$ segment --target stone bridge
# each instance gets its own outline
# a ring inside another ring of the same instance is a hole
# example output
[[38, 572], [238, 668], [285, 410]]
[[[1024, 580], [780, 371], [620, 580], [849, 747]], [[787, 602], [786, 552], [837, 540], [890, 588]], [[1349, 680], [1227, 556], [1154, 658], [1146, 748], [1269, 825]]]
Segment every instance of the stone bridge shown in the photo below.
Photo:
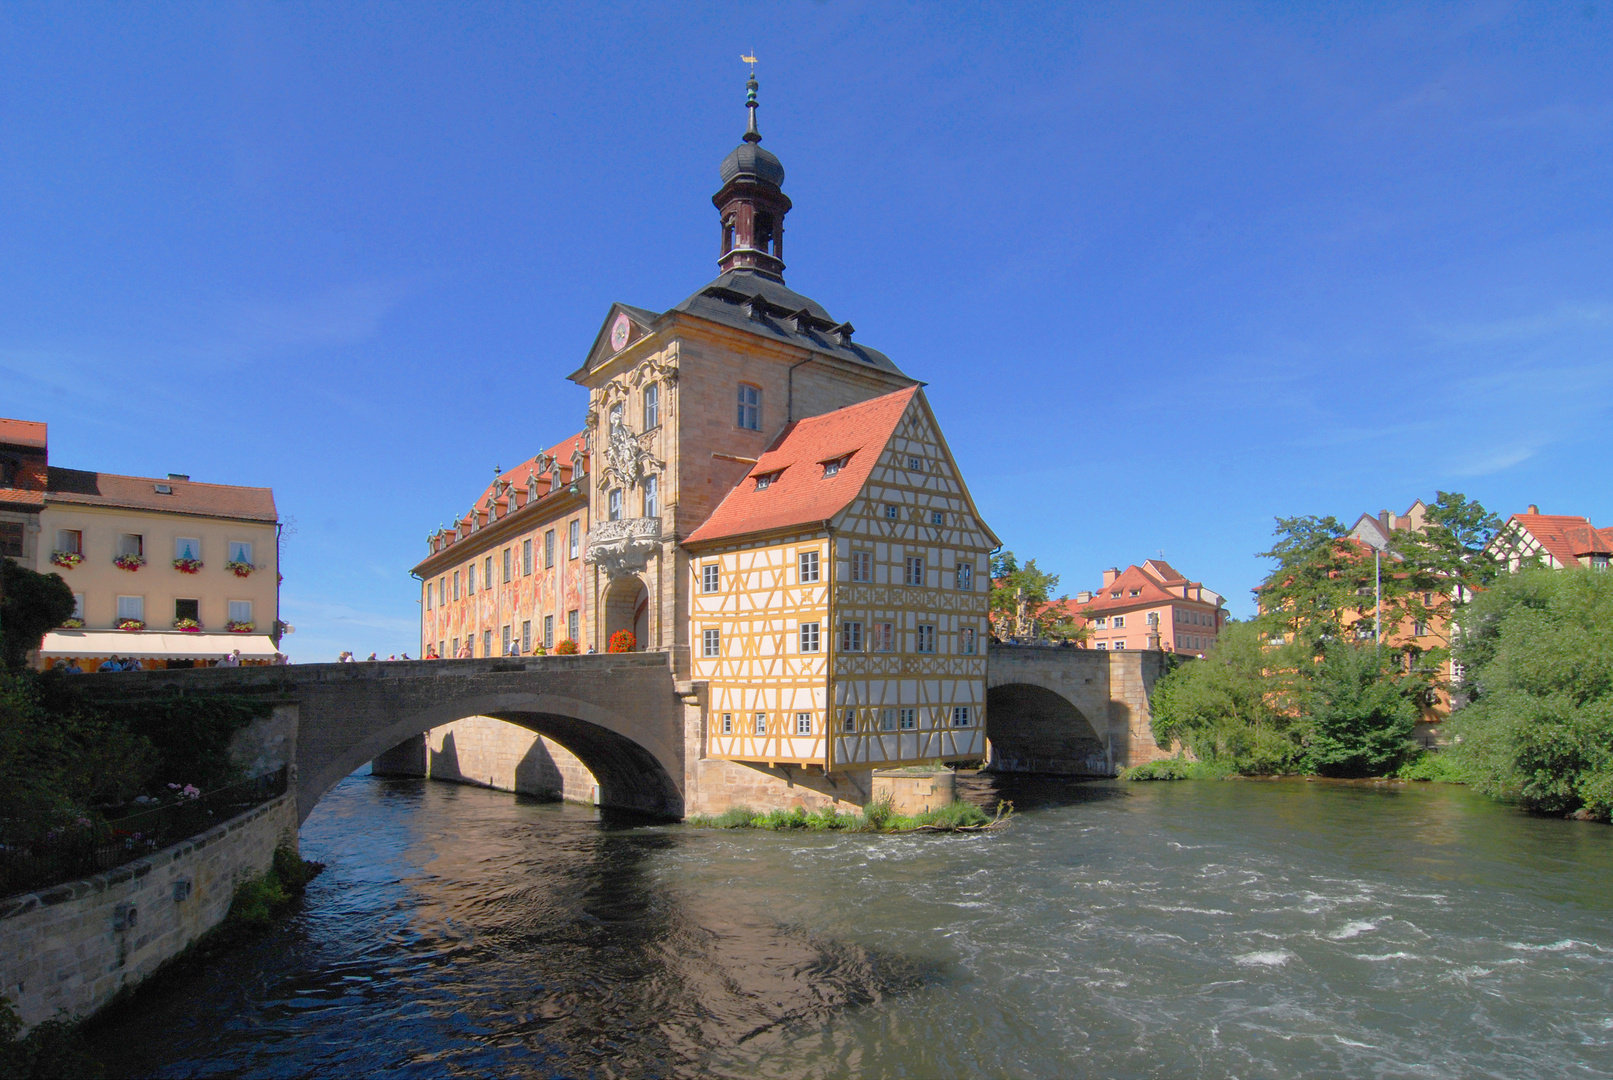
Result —
[[[471, 715], [491, 716], [552, 738], [576, 755], [597, 779], [600, 804], [683, 817], [692, 779], [688, 768], [699, 755], [699, 708], [691, 688], [676, 686], [665, 654], [631, 653], [548, 657], [192, 669], [85, 676], [96, 696], [117, 697], [174, 689], [260, 696], [276, 703], [274, 715], [246, 734], [263, 766], [294, 761], [300, 823], [329, 789], [359, 767], [429, 730]], [[686, 713], [693, 712], [694, 754], [689, 753]]]
[[995, 645], [989, 651], [986, 721], [992, 771], [1111, 777], [1124, 768], [1171, 755], [1156, 745], [1151, 728], [1151, 698], [1154, 684], [1169, 669], [1170, 655], [1156, 651], [1126, 650], [1116, 651]]
[[[115, 699], [171, 690], [256, 696], [274, 703], [273, 714], [237, 737], [234, 752], [255, 772], [294, 763], [299, 819], [304, 821], [320, 798], [341, 779], [367, 763], [400, 752], [424, 753], [421, 735], [472, 715], [492, 717], [547, 737], [574, 754], [596, 779], [599, 804], [673, 817], [719, 809], [738, 799], [756, 807], [866, 801], [869, 789], [835, 774], [704, 760], [703, 687], [675, 681], [666, 653], [645, 653], [173, 670], [86, 676], [86, 688], [96, 695]], [[1149, 694], [1168, 662], [1162, 653], [992, 646], [988, 666], [987, 727], [991, 768], [998, 771], [1100, 776], [1164, 755], [1151, 738]]]

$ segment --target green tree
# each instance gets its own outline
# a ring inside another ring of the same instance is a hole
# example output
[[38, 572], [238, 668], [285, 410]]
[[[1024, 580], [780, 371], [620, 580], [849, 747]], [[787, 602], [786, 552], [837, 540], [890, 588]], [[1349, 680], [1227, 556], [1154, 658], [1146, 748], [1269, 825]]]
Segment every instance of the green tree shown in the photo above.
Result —
[[1309, 729], [1298, 708], [1303, 686], [1296, 672], [1310, 660], [1305, 646], [1270, 647], [1266, 632], [1254, 622], [1229, 622], [1202, 660], [1182, 661], [1157, 682], [1152, 700], [1152, 725], [1158, 744], [1168, 749], [1177, 740], [1202, 761], [1227, 760], [1240, 772], [1263, 774], [1298, 771], [1305, 767], [1305, 739]]
[[1412, 697], [1419, 689], [1416, 678], [1400, 675], [1392, 659], [1380, 656], [1373, 647], [1332, 641], [1306, 680], [1305, 706], [1311, 729], [1307, 744], [1313, 769], [1328, 776], [1377, 776], [1393, 770], [1411, 749], [1409, 740], [1419, 713]]
[[1606, 820], [1613, 812], [1613, 633], [1613, 574], [1584, 570], [1554, 571], [1535, 569], [1502, 576], [1463, 611], [1456, 655], [1467, 671], [1465, 688], [1474, 700], [1453, 716], [1449, 728], [1457, 738], [1452, 753], [1481, 791], [1543, 813], [1580, 812]]
[[[1258, 556], [1274, 560], [1277, 564], [1256, 590], [1260, 609], [1256, 622], [1268, 636], [1307, 647], [1313, 656], [1321, 656], [1328, 642], [1342, 638], [1347, 624], [1352, 626], [1371, 611], [1374, 569], [1371, 551], [1347, 540], [1348, 531], [1334, 516], [1277, 518], [1276, 544]], [[1351, 612], [1357, 619], [1346, 619]]]
[[1010, 636], [1016, 632], [1017, 620], [1022, 609], [1027, 618], [1034, 618], [1051, 602], [1063, 602], [1066, 597], [1052, 595], [1059, 582], [1059, 575], [1041, 572], [1033, 558], [1021, 566], [1013, 552], [1004, 550], [993, 556], [991, 566], [992, 586], [990, 594], [990, 616], [993, 632], [1001, 636]]
[[27, 653], [39, 647], [44, 634], [72, 615], [75, 605], [72, 591], [59, 574], [40, 574], [24, 567], [9, 558], [0, 558], [0, 661], [7, 667], [16, 668], [26, 664]]

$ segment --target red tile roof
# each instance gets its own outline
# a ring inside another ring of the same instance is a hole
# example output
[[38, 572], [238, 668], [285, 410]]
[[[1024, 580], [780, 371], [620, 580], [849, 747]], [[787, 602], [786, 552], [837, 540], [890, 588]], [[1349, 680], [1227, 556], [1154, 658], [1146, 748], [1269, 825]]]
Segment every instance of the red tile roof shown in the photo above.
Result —
[[1533, 514], [1513, 514], [1508, 523], [1516, 522], [1529, 532], [1552, 556], [1565, 566], [1578, 565], [1580, 556], [1596, 553], [1613, 553], [1613, 529], [1597, 530], [1584, 516]]
[[[1203, 590], [1201, 600], [1184, 594], [1184, 587], [1189, 594], [1202, 587], [1201, 583], [1190, 581], [1161, 560], [1147, 560], [1143, 566], [1131, 565], [1111, 583], [1094, 592], [1091, 600], [1086, 602], [1070, 598], [1061, 605], [1072, 615], [1079, 616], [1082, 611], [1089, 610], [1099, 614], [1167, 603], [1199, 604], [1213, 610], [1219, 606], [1220, 598], [1208, 590]], [[1139, 595], [1131, 596], [1132, 589], [1138, 590]], [[1121, 595], [1117, 597], [1110, 595], [1117, 592]]]
[[[685, 542], [696, 543], [830, 520], [859, 494], [919, 387], [913, 386], [832, 412], [789, 423], [744, 479], [733, 488], [713, 513]], [[822, 464], [849, 455], [849, 459], [833, 477], [825, 477]], [[755, 477], [778, 474], [764, 490], [757, 490]]]
[[47, 446], [47, 423], [14, 419], [0, 418], [0, 443], [23, 447], [43, 449]]
[[[50, 504], [88, 505], [157, 511], [272, 523], [278, 519], [271, 488], [211, 484], [167, 478], [136, 477], [51, 467], [45, 501]], [[171, 494], [158, 493], [158, 484], [171, 488]]]

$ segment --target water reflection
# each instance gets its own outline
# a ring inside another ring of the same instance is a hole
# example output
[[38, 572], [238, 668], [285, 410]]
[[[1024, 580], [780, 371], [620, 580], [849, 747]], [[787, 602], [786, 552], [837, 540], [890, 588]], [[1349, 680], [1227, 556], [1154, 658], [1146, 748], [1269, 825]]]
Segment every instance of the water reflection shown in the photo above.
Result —
[[657, 825], [470, 788], [353, 776], [328, 796], [304, 828], [304, 852], [330, 863], [301, 912], [275, 933], [189, 984], [149, 1000], [97, 1036], [117, 1075], [216, 1076], [394, 1075], [1063, 1076], [1585, 1076], [1613, 1074], [1613, 936], [1607, 925], [1613, 829], [1526, 818], [1455, 789], [1216, 783], [1130, 785], [1028, 779], [968, 779], [964, 789], [983, 803], [1012, 798], [1022, 818], [997, 835], [883, 837], [715, 832]]

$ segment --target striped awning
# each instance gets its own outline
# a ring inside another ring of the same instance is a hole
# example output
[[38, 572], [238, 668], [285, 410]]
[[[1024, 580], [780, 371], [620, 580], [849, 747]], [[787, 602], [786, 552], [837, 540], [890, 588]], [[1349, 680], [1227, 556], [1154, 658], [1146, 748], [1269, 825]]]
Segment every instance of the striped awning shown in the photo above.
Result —
[[244, 660], [270, 660], [277, 654], [273, 641], [266, 635], [228, 633], [91, 630], [54, 630], [45, 635], [40, 652], [41, 658], [95, 658], [113, 656], [161, 659], [218, 660], [238, 650]]

